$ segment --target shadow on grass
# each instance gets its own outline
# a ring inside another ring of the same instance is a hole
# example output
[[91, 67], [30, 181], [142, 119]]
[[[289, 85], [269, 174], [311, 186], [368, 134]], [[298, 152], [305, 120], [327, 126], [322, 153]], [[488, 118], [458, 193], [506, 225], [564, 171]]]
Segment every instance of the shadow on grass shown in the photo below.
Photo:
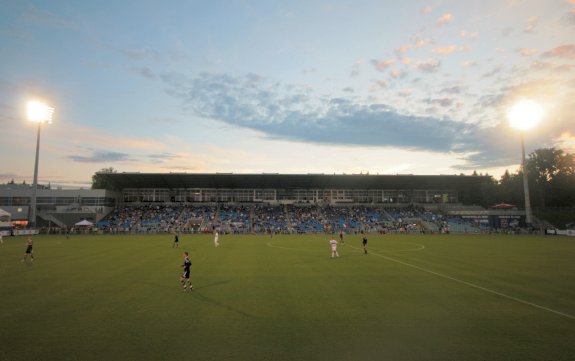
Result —
[[199, 287], [194, 287], [194, 291], [191, 292], [191, 296], [198, 301], [213, 305], [238, 314], [247, 318], [253, 319], [257, 319], [257, 317], [248, 313], [212, 298], [206, 296], [199, 293], [199, 290], [224, 284], [231, 282], [229, 281], [222, 281]]

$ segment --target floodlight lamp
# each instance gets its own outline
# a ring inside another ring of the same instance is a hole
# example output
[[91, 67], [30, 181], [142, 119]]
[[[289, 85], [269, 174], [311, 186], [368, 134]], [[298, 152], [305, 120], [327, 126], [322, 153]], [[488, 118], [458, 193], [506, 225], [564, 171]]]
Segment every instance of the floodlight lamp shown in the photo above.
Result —
[[52, 123], [52, 119], [54, 111], [54, 108], [47, 105], [41, 102], [35, 101], [30, 101], [27, 106], [27, 110], [28, 120], [33, 122], [42, 123]]
[[509, 110], [508, 115], [509, 122], [510, 126], [514, 128], [522, 131], [526, 131], [531, 129], [537, 125], [540, 121], [543, 116], [543, 110], [541, 106], [535, 102], [530, 100], [522, 100], [517, 103]]

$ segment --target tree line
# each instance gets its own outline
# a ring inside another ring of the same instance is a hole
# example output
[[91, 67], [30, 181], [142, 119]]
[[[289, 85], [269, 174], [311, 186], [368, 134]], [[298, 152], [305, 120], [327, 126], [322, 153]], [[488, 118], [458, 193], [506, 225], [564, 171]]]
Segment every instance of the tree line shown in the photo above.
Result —
[[[575, 207], [575, 156], [560, 149], [552, 148], [539, 148], [528, 155], [525, 166], [527, 173], [532, 207], [538, 209], [569, 207]], [[523, 169], [519, 169], [515, 173], [511, 173], [507, 170], [498, 181], [493, 176], [482, 185], [481, 192], [474, 197], [474, 203], [487, 207], [501, 202], [513, 204], [523, 209], [524, 201], [523, 178]]]

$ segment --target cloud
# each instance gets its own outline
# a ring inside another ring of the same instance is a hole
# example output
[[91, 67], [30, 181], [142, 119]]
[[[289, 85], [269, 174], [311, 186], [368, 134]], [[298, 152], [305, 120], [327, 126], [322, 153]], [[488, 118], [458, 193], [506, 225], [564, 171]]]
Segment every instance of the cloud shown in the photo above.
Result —
[[543, 57], [554, 57], [558, 58], [575, 59], [575, 44], [566, 44], [554, 48], [542, 54]]
[[424, 101], [429, 104], [438, 105], [442, 107], [449, 107], [454, 103], [454, 99], [450, 98], [437, 98], [431, 99], [433, 98], [431, 98], [424, 99]]
[[473, 39], [477, 38], [478, 34], [478, 32], [462, 31], [460, 33], [460, 37], [466, 39]]
[[430, 13], [431, 11], [432, 13], [432, 6], [426, 6], [421, 9], [421, 13], [426, 14]]
[[125, 48], [122, 48], [118, 50], [125, 56], [133, 60], [138, 60], [151, 59], [157, 61], [163, 61], [163, 56], [159, 52], [153, 49], [146, 47], [129, 47]]
[[67, 157], [75, 162], [86, 163], [108, 163], [128, 161], [131, 160], [129, 155], [125, 153], [115, 152], [111, 151], [93, 150], [88, 150], [91, 154], [85, 156], [79, 155], [71, 155]]
[[527, 20], [527, 24], [524, 30], [524, 32], [529, 33], [533, 32], [537, 25], [539, 18], [538, 16], [530, 16]]
[[436, 22], [437, 26], [442, 26], [447, 24], [453, 21], [454, 18], [452, 14], [451, 13], [447, 13], [438, 18]]
[[402, 57], [400, 60], [401, 63], [405, 65], [409, 65], [412, 61], [413, 60], [409, 57]]
[[517, 52], [521, 54], [522, 56], [529, 57], [538, 53], [539, 51], [538, 49], [532, 48], [521, 48], [517, 49]]
[[461, 85], [453, 85], [442, 88], [440, 91], [440, 93], [449, 94], [462, 94], [466, 89], [466, 87]]
[[434, 48], [433, 47], [432, 52], [437, 54], [444, 55], [450, 54], [456, 51], [459, 48], [455, 45], [451, 45], [446, 47], [440, 47]]
[[180, 156], [172, 153], [162, 152], [163, 153], [151, 154], [147, 155], [147, 159], [148, 158], [155, 162], [163, 163], [164, 161], [168, 161], [178, 159], [182, 157]]
[[461, 63], [460, 63], [462, 67], [468, 67], [475, 66], [477, 62], [469, 60], [463, 60], [465, 61], [461, 61]]
[[[423, 116], [408, 114], [372, 97], [363, 98], [356, 95], [331, 97], [316, 93], [302, 86], [287, 84], [257, 76], [203, 73], [191, 78], [184, 74], [174, 73], [160, 76], [169, 94], [179, 100], [184, 110], [198, 116], [216, 120], [235, 127], [254, 130], [269, 139], [280, 139], [315, 144], [326, 144], [344, 146], [392, 147], [407, 150], [417, 150], [455, 154], [466, 162], [461, 167], [475, 168], [501, 166], [517, 163], [517, 145], [508, 140], [516, 136], [504, 121], [493, 127], [490, 118], [504, 114], [504, 108], [521, 96], [545, 94], [551, 99], [556, 99], [559, 91], [552, 91], [548, 88], [556, 86], [555, 82], [536, 82], [510, 87], [503, 87], [487, 97], [482, 97], [476, 107], [480, 113], [486, 108], [495, 113], [476, 119], [477, 124], [458, 121], [445, 116], [434, 116], [430, 112]], [[455, 95], [463, 91], [464, 85], [452, 84], [444, 87], [440, 92], [448, 95], [424, 99], [431, 112], [445, 113], [439, 109], [457, 106]], [[551, 140], [550, 134], [561, 134], [569, 120], [566, 117], [538, 134]], [[395, 94], [400, 97], [411, 97], [413, 89], [402, 89]], [[385, 87], [386, 83], [374, 83], [373, 86]], [[573, 114], [573, 111], [566, 111], [561, 114]]]
[[494, 67], [494, 68], [487, 72], [482, 75], [482, 78], [489, 78], [501, 73], [503, 69], [503, 66], [499, 65], [497, 66]]
[[397, 69], [393, 69], [390, 73], [391, 77], [392, 77], [395, 79], [401, 79], [406, 77], [407, 75], [407, 73], [401, 70]]
[[438, 60], [434, 59], [427, 59], [429, 60], [419, 61], [416, 64], [416, 68], [421, 71], [424, 72], [428, 73], [432, 73], [438, 70], [441, 64], [442, 63]]
[[147, 79], [156, 79], [157, 77], [155, 73], [150, 69], [147, 67], [138, 67], [134, 66], [133, 68], [132, 66], [132, 71], [133, 71], [139, 75]]
[[562, 21], [564, 22], [568, 25], [573, 26], [575, 26], [575, 9], [571, 10], [562, 16]]
[[387, 81], [383, 80], [379, 80], [374, 83], [377, 85], [381, 88], [386, 88], [390, 85], [389, 84]]
[[350, 74], [351, 77], [355, 77], [359, 76], [362, 62], [360, 61], [356, 61], [353, 65]]
[[402, 56], [400, 55], [406, 52], [411, 48], [412, 48], [412, 45], [408, 45], [410, 44], [406, 45], [403, 45], [395, 49], [394, 50], [397, 56]]
[[413, 89], [402, 89], [397, 92], [397, 95], [405, 98], [411, 96], [413, 92]]
[[391, 59], [381, 60], [373, 59], [372, 61], [371, 59], [371, 64], [374, 65], [375, 69], [379, 71], [384, 71], [389, 67], [395, 63], [395, 59]]
[[63, 28], [74, 29], [78, 28], [78, 24], [75, 22], [50, 11], [37, 7], [31, 4], [24, 13], [22, 17], [25, 21], [36, 24], [44, 25]]
[[423, 38], [418, 36], [413, 36], [415, 37], [412, 37], [413, 46], [416, 48], [421, 48], [433, 43], [433, 39], [426, 37]]
[[349, 98], [331, 98], [321, 101], [322, 97], [312, 97], [301, 90], [293, 92], [293, 87], [281, 86], [275, 88], [270, 85], [277, 83], [267, 81], [255, 82], [247, 77], [236, 77], [224, 74], [214, 74], [205, 73], [189, 80], [183, 75], [174, 75], [163, 78], [170, 89], [170, 94], [181, 100], [185, 109], [192, 109], [197, 115], [220, 120], [228, 124], [260, 131], [268, 137], [326, 144], [375, 146], [394, 146], [406, 149], [415, 149], [441, 151], [452, 151], [458, 147], [457, 139], [466, 133], [468, 125], [445, 119], [404, 115], [384, 104], [364, 104]]

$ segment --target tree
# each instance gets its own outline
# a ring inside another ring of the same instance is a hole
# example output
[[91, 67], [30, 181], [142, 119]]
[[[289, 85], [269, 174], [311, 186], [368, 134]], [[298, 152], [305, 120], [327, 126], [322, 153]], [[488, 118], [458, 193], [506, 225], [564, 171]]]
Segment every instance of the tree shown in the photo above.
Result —
[[565, 188], [565, 182], [575, 174], [575, 156], [567, 153], [560, 149], [552, 148], [542, 148], [536, 150], [530, 154], [526, 164], [529, 177], [534, 180], [533, 189], [534, 195], [538, 197], [539, 205], [544, 209], [548, 202], [551, 199], [559, 200], [570, 195], [569, 190], [570, 187]]
[[117, 171], [112, 167], [108, 167], [110, 168], [104, 168], [97, 172], [92, 176], [92, 189], [115, 189], [114, 185], [107, 181], [107, 179], [103, 176], [101, 175], [106, 174], [117, 173]]

